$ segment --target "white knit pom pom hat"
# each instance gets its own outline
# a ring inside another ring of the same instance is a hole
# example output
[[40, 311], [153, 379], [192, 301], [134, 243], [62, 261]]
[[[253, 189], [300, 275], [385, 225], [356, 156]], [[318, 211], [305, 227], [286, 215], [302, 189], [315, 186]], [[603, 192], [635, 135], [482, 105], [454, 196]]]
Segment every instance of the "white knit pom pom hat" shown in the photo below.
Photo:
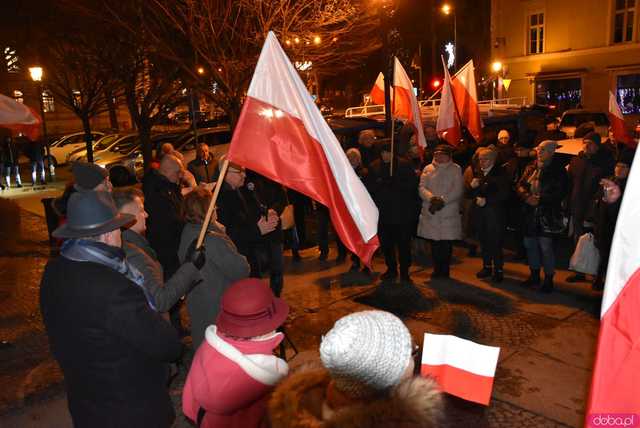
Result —
[[399, 383], [410, 362], [412, 351], [412, 340], [410, 332], [401, 320], [393, 314], [382, 311], [373, 310], [354, 313], [339, 319], [322, 340], [320, 354], [323, 365], [327, 368], [339, 389], [354, 395], [363, 395], [358, 385], [378, 391], [386, 389]]

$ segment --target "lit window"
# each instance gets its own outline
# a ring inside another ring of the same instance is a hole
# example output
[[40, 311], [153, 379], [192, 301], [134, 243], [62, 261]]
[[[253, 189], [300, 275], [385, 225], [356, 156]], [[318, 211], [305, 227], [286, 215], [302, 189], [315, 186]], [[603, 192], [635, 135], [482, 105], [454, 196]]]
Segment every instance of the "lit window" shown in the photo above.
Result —
[[54, 98], [52, 93], [48, 90], [44, 90], [42, 93], [43, 109], [45, 113], [55, 112]]
[[19, 90], [14, 90], [13, 93], [13, 97], [16, 102], [23, 103], [24, 101], [23, 96], [23, 92]]
[[640, 74], [632, 74], [628, 75], [617, 76], [617, 100], [623, 114], [640, 114]]
[[613, 43], [620, 43], [632, 41], [634, 36], [635, 1], [636, 0], [615, 0], [615, 4]]
[[12, 73], [16, 73], [20, 71], [19, 63], [19, 59], [17, 53], [15, 49], [11, 47], [5, 47], [3, 54], [7, 72]]
[[537, 13], [529, 16], [528, 23], [529, 23], [528, 32], [528, 54], [536, 54], [543, 53], [544, 49], [544, 13]]

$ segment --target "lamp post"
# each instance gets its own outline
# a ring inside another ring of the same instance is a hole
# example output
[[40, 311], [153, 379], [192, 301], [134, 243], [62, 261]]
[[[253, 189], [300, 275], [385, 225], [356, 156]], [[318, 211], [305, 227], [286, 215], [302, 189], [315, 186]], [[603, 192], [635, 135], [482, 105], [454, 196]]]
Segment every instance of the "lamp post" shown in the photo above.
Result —
[[454, 32], [454, 71], [457, 71], [457, 46], [458, 48], [457, 41], [457, 22], [456, 11], [450, 4], [446, 3], [441, 7], [441, 12], [445, 15], [453, 14]]
[[42, 120], [43, 136], [43, 140], [45, 144], [48, 165], [49, 177], [50, 181], [52, 181], [55, 175], [55, 167], [53, 164], [51, 159], [49, 143], [47, 135], [46, 122], [44, 107], [42, 85], [43, 71], [42, 67], [36, 66], [28, 68], [32, 80], [36, 83], [40, 112]]
[[496, 98], [496, 88], [498, 80], [500, 76], [500, 72], [503, 70], [503, 66], [501, 62], [499, 61], [494, 61], [491, 65], [492, 70], [496, 75], [495, 79], [494, 79], [492, 87], [493, 87], [492, 96], [492, 97], [495, 101]]

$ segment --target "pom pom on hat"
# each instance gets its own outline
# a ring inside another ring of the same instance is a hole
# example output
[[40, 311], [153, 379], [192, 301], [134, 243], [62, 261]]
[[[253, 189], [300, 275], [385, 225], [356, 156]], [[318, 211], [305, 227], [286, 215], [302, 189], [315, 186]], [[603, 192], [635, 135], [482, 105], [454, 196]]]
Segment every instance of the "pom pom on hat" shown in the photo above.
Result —
[[412, 350], [412, 339], [409, 331], [402, 321], [393, 314], [382, 311], [363, 311], [348, 315], [338, 320], [330, 331], [323, 338], [320, 348], [321, 360], [336, 382], [337, 387], [347, 393], [357, 391], [360, 384], [365, 388], [379, 391], [386, 389], [399, 383], [410, 362]]

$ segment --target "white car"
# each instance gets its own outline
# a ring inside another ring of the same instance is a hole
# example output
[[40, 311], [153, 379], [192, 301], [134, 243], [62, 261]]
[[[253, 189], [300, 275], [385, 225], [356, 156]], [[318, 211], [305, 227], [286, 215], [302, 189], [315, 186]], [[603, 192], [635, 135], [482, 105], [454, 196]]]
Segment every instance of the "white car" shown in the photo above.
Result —
[[[54, 165], [64, 165], [67, 161], [67, 155], [76, 150], [86, 145], [84, 132], [77, 132], [79, 133], [70, 134], [63, 137], [51, 144], [50, 149], [50, 154]], [[91, 132], [94, 141], [105, 135], [101, 132]]]
[[[93, 152], [94, 154], [100, 151], [108, 149], [116, 140], [122, 136], [121, 134], [108, 134], [96, 140], [93, 145]], [[81, 147], [68, 154], [66, 159], [67, 163], [71, 163], [76, 162], [86, 157], [87, 153], [86, 147]]]
[[95, 164], [106, 168], [109, 165], [122, 159], [130, 154], [137, 149], [140, 144], [140, 141], [137, 134], [129, 134], [119, 138], [107, 149], [94, 153], [93, 160]]

